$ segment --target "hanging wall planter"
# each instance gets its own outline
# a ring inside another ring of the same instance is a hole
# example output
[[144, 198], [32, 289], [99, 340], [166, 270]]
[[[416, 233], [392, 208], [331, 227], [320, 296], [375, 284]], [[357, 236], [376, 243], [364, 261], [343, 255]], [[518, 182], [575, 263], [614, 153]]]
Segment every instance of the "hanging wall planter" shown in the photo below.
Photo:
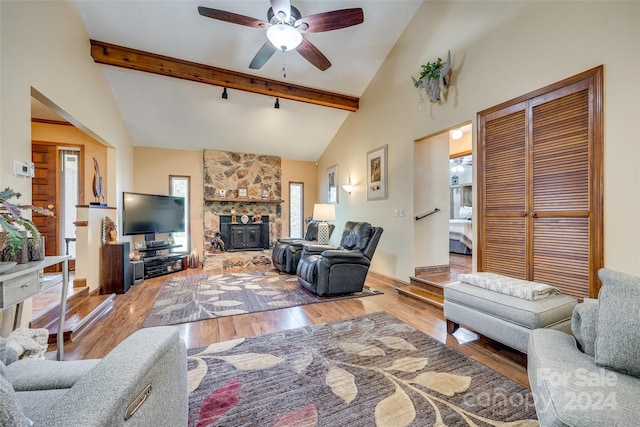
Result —
[[443, 63], [440, 57], [434, 62], [429, 62], [421, 67], [421, 72], [418, 79], [412, 77], [413, 84], [419, 90], [419, 104], [422, 109], [424, 94], [428, 97], [429, 101], [433, 103], [438, 102], [445, 102], [450, 80], [451, 64], [451, 56], [449, 51], [447, 56], [447, 60]]

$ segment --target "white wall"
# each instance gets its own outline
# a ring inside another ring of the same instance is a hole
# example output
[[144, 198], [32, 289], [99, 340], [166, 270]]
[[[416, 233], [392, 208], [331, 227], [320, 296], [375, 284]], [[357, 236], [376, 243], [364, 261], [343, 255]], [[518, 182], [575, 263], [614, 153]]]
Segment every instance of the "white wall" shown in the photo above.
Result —
[[[372, 265], [372, 270], [406, 281], [414, 269], [412, 220], [414, 161], [414, 141], [467, 121], [474, 123], [474, 146], [476, 135], [475, 123], [476, 112], [602, 64], [605, 70], [605, 266], [634, 274], [640, 274], [640, 228], [635, 224], [640, 215], [640, 78], [640, 2], [503, 2], [465, 1], [429, 2], [424, 3], [361, 98], [359, 111], [351, 114], [321, 158], [319, 174], [330, 164], [339, 163], [341, 183], [349, 172], [361, 182], [350, 198], [341, 193], [334, 236], [339, 236], [345, 220], [366, 220], [385, 229]], [[449, 48], [453, 55], [453, 77], [448, 99], [445, 105], [426, 105], [423, 111], [418, 110], [418, 97], [409, 77], [418, 75], [420, 65], [446, 55]], [[367, 203], [364, 182], [366, 152], [383, 144], [389, 144], [389, 200]], [[392, 216], [395, 208], [407, 208], [407, 214], [403, 219]], [[432, 259], [422, 266], [439, 264], [439, 259]], [[324, 180], [319, 182], [319, 194], [324, 194]]]
[[[118, 204], [118, 194], [130, 188], [132, 180], [132, 148], [120, 114], [99, 65], [95, 64], [90, 55], [89, 37], [74, 2], [61, 0], [57, 1], [0, 1], [0, 188], [8, 186], [23, 194], [21, 201], [25, 203], [31, 202], [31, 179], [13, 177], [12, 166], [14, 160], [31, 161], [31, 109], [30, 104], [32, 95], [97, 140], [109, 146], [107, 200], [112, 207]], [[26, 304], [23, 319], [30, 319], [31, 304]]]
[[0, 61], [1, 82], [0, 89], [0, 187], [10, 186], [23, 193], [25, 202], [31, 200], [31, 183], [29, 179], [14, 177], [11, 172], [13, 160], [31, 161], [31, 115], [30, 102], [32, 91], [37, 98], [45, 97], [44, 102], [59, 108], [57, 112], [96, 139], [114, 148], [113, 158], [109, 162], [109, 177], [114, 180], [108, 186], [107, 200], [111, 206], [118, 202], [117, 194], [130, 185], [132, 148], [121, 116], [99, 65], [95, 64], [90, 55], [89, 37], [74, 2], [60, 0], [56, 1], [0, 1]]
[[[449, 140], [448, 131], [416, 142], [414, 146], [413, 167], [414, 172], [413, 189], [413, 208], [409, 220], [413, 225], [412, 233], [414, 244], [413, 267], [440, 266], [449, 265], [449, 182]], [[430, 212], [437, 208], [441, 211], [417, 221], [412, 220], [416, 216]], [[436, 246], [432, 242], [440, 242]]]

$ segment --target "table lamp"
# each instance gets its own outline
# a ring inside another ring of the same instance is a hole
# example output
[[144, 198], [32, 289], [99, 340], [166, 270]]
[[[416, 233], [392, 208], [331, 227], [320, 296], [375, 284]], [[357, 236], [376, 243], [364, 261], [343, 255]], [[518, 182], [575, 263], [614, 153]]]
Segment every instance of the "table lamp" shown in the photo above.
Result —
[[318, 243], [322, 245], [328, 245], [330, 236], [329, 228], [329, 224], [325, 221], [335, 221], [335, 205], [331, 204], [314, 204], [313, 217], [314, 220], [321, 221], [318, 225]]

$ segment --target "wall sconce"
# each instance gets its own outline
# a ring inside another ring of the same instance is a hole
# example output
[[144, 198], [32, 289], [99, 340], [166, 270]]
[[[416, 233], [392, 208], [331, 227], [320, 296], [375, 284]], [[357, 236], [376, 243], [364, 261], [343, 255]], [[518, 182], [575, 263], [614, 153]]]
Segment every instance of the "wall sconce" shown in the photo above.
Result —
[[279, 109], [280, 107], [279, 98], [276, 98], [274, 105], [275, 110], [276, 109]]
[[346, 192], [350, 194], [355, 188], [355, 186], [351, 181], [350, 175], [348, 181], [346, 184], [342, 185], [342, 187]]
[[226, 86], [225, 88], [224, 86], [223, 91], [221, 97], [221, 98], [226, 100], [227, 98], [228, 100], [228, 94]]

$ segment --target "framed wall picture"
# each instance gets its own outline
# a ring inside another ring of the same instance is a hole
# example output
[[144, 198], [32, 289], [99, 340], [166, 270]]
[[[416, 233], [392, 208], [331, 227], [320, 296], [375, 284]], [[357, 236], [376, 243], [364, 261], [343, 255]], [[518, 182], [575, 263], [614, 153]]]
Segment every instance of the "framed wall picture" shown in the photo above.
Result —
[[248, 196], [248, 189], [245, 187], [239, 187], [238, 190], [238, 198], [247, 198]]
[[384, 145], [368, 152], [367, 155], [367, 201], [378, 200], [383, 200], [388, 198], [388, 179], [387, 158], [388, 146]]
[[326, 175], [327, 203], [338, 203], [338, 164], [331, 166], [327, 168]]

